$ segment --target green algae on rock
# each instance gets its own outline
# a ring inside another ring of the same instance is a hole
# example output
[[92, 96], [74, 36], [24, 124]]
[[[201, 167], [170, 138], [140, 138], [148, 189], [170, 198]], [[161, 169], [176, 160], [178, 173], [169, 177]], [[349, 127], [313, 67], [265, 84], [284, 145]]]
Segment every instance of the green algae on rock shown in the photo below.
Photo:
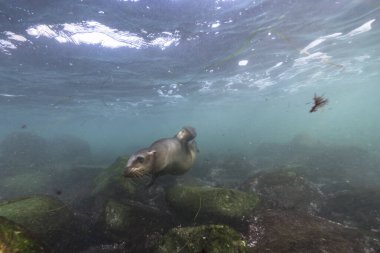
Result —
[[3, 217], [0, 217], [0, 252], [9, 253], [20, 253], [24, 252], [33, 253], [44, 253], [48, 251], [44, 245], [43, 245], [30, 235], [24, 228], [17, 224]]
[[[99, 226], [105, 233], [106, 237], [112, 241], [122, 242], [123, 246], [128, 249], [128, 252], [151, 252], [156, 248], [163, 233], [164, 233], [174, 226], [173, 217], [169, 214], [159, 209], [141, 203], [136, 201], [124, 201], [123, 203], [110, 199], [105, 205], [103, 213], [99, 222]], [[124, 238], [130, 238], [127, 240]]]
[[176, 186], [169, 189], [166, 194], [167, 203], [180, 215], [194, 219], [198, 217], [203, 219], [220, 220], [232, 220], [241, 219], [251, 214], [251, 212], [256, 206], [259, 200], [257, 196], [253, 193], [247, 193], [231, 189], [211, 187], [200, 187], [180, 186]]
[[122, 156], [117, 159], [112, 165], [105, 169], [100, 174], [95, 180], [95, 188], [93, 194], [97, 195], [99, 194], [105, 197], [109, 197], [122, 196], [133, 194], [135, 191], [135, 187], [131, 179], [127, 179], [123, 176], [122, 172], [124, 168], [128, 161], [129, 156], [125, 155], [127, 156]]
[[104, 220], [106, 228], [106, 229], [111, 231], [116, 232], [128, 231], [130, 228], [130, 216], [131, 208], [128, 206], [117, 202], [113, 200], [110, 200], [107, 204], [105, 208], [104, 215]]
[[105, 230], [109, 231], [109, 232], [122, 234], [135, 233], [143, 230], [147, 232], [151, 231], [161, 231], [165, 229], [169, 229], [173, 224], [172, 220], [170, 215], [157, 209], [147, 205], [134, 201], [130, 201], [126, 203], [122, 203], [112, 199], [110, 199], [105, 206], [104, 212], [103, 212], [101, 224], [103, 225]]
[[162, 240], [156, 253], [172, 253], [176, 252], [187, 253], [201, 252], [214, 253], [244, 253], [248, 251], [245, 241], [242, 240], [240, 235], [233, 229], [225, 225], [201, 225], [203, 226], [174, 228], [167, 233]]
[[57, 199], [47, 196], [34, 196], [0, 203], [0, 215], [14, 222], [23, 226], [40, 239], [50, 246], [58, 244], [62, 241], [69, 240], [68, 238], [74, 237], [76, 230], [73, 230], [75, 217], [66, 205]]

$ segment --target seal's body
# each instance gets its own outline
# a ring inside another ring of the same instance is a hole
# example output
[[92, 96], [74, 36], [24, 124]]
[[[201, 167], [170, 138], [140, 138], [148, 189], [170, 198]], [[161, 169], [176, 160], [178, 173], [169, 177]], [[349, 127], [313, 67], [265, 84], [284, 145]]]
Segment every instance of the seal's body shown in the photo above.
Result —
[[164, 174], [179, 175], [183, 174], [190, 170], [195, 162], [197, 151], [196, 143], [194, 139], [196, 136], [196, 132], [194, 128], [190, 127], [184, 127], [172, 138], [167, 138], [161, 139], [153, 143], [150, 147], [139, 150], [130, 157], [124, 172], [124, 177], [141, 177], [147, 175], [152, 175], [152, 179], [148, 186], [152, 185], [157, 177]]

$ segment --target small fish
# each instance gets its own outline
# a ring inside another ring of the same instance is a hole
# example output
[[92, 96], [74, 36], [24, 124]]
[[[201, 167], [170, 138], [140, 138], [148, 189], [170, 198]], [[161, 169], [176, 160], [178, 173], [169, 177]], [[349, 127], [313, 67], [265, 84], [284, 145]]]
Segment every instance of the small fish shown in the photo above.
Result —
[[27, 125], [26, 124], [22, 124], [21, 127], [22, 129], [26, 129], [27, 127]]
[[309, 112], [311, 112], [309, 113], [315, 112], [320, 108], [324, 106], [328, 103], [328, 99], [323, 98], [323, 96], [317, 96], [317, 94], [314, 94], [313, 102], [314, 102], [313, 106], [312, 107]]

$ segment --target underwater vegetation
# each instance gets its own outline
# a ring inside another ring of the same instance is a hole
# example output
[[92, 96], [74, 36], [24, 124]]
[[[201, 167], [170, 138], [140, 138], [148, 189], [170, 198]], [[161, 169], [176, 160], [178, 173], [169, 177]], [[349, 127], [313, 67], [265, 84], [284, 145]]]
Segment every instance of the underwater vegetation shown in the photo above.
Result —
[[159, 253], [184, 252], [188, 253], [197, 252], [224, 253], [244, 253], [248, 252], [248, 248], [241, 235], [231, 228], [225, 225], [204, 225], [202, 226], [175, 228], [169, 231], [162, 240], [158, 249], [156, 252]]
[[175, 186], [168, 189], [166, 193], [166, 199], [169, 205], [181, 215], [189, 219], [194, 218], [194, 220], [199, 219], [208, 222], [222, 222], [226, 223], [232, 221], [240, 220], [244, 217], [249, 216], [259, 202], [259, 198], [253, 193], [247, 193], [232, 189], [212, 187]]
[[31, 234], [22, 227], [14, 222], [3, 217], [0, 217], [0, 252], [9, 253], [23, 252], [36, 253], [41, 253], [50, 252], [47, 247], [34, 238]]

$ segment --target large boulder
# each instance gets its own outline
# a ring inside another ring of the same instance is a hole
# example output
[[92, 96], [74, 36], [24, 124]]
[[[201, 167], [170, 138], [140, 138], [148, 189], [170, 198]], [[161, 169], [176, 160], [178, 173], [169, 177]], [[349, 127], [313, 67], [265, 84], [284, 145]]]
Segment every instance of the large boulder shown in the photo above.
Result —
[[380, 178], [380, 173], [377, 166], [379, 162], [378, 158], [367, 150], [355, 146], [333, 145], [323, 145], [315, 141], [310, 141], [308, 137], [297, 137], [291, 142], [283, 144], [271, 143], [264, 143], [258, 146], [253, 156], [257, 158], [257, 166], [261, 168], [273, 169], [280, 167], [290, 167], [303, 174], [304, 177], [313, 182], [319, 184], [329, 184], [339, 182], [351, 181], [354, 185], [364, 185], [379, 186]]
[[0, 203], [0, 215], [26, 228], [38, 238], [53, 248], [58, 252], [63, 252], [69, 249], [74, 245], [76, 240], [80, 236], [81, 240], [85, 240], [83, 231], [79, 228], [76, 217], [64, 203], [54, 198], [46, 196], [34, 196]]
[[0, 177], [0, 199], [6, 199], [13, 198], [19, 196], [24, 196], [34, 194], [40, 194], [48, 192], [52, 192], [53, 184], [52, 175], [42, 171], [34, 170], [29, 172], [15, 175], [6, 177]]
[[314, 213], [318, 211], [324, 199], [323, 195], [318, 188], [318, 187], [308, 181], [297, 173], [290, 169], [279, 169], [281, 170], [269, 171], [263, 171], [258, 173], [244, 183], [241, 187], [242, 190], [256, 192], [262, 200], [262, 205], [268, 208], [291, 210], [289, 209], [300, 211]]
[[157, 253], [171, 253], [175, 252], [188, 253], [200, 252], [215, 253], [243, 253], [248, 252], [246, 244], [241, 235], [231, 228], [225, 225], [204, 225], [202, 226], [192, 227], [174, 228], [167, 233], [164, 237], [158, 248]]
[[324, 206], [320, 214], [325, 217], [344, 224], [348, 226], [352, 226], [379, 232], [380, 230], [380, 188], [355, 188], [350, 190], [342, 191], [330, 197]]
[[255, 166], [254, 161], [250, 158], [240, 153], [234, 153], [232, 152], [227, 154], [219, 155], [212, 153], [202, 154], [204, 155], [198, 159], [194, 169], [189, 173], [197, 177], [212, 183], [217, 186], [221, 187], [225, 187], [232, 188], [240, 184], [240, 182], [251, 175], [252, 175], [258, 170]]
[[135, 185], [132, 180], [133, 179], [123, 177], [123, 170], [126, 165], [128, 161], [129, 156], [121, 156], [110, 166], [102, 171], [95, 179], [95, 188], [93, 194], [99, 197], [108, 198], [130, 198], [134, 194], [136, 189]]
[[256, 206], [259, 200], [257, 196], [253, 193], [247, 193], [231, 189], [211, 187], [200, 187], [178, 186], [167, 189], [166, 197], [167, 201], [177, 214], [184, 216], [188, 221], [192, 221], [196, 219], [212, 222], [217, 221], [221, 222], [236, 221], [240, 221], [245, 217], [250, 215], [252, 211]]
[[18, 173], [21, 171], [29, 171], [34, 168], [38, 168], [47, 164], [49, 160], [47, 152], [47, 143], [45, 139], [35, 134], [28, 132], [15, 132], [10, 134], [3, 139], [0, 144], [0, 155], [1, 159], [4, 164], [4, 168], [8, 168], [7, 171], [2, 171], [2, 173], [8, 173], [13, 174]]
[[0, 217], [0, 252], [9, 253], [21, 253], [25, 252], [30, 253], [42, 253], [49, 252], [45, 245], [44, 245], [35, 238], [27, 231], [19, 225], [3, 217]]
[[152, 248], [157, 246], [158, 240], [162, 234], [168, 231], [174, 224], [173, 220], [171, 215], [157, 208], [134, 201], [124, 201], [123, 203], [115, 200], [110, 199], [106, 204], [102, 215], [98, 225], [102, 230], [108, 239], [113, 243], [121, 243], [132, 252], [150, 252]]
[[252, 252], [295, 253], [319, 253], [323, 252], [336, 253], [357, 253], [380, 252], [380, 244], [378, 240], [369, 234], [366, 234], [356, 229], [346, 227], [321, 218], [306, 214], [292, 211], [284, 211], [266, 210], [252, 219], [252, 223], [249, 226], [249, 232], [247, 236], [247, 244], [252, 248]]
[[161, 231], [168, 228], [173, 225], [170, 215], [154, 207], [142, 204], [143, 203], [132, 201], [128, 201], [125, 203], [119, 202], [115, 200], [109, 200], [105, 207], [103, 215], [103, 223], [105, 231], [114, 233], [119, 234], [127, 234], [132, 233], [136, 236], [139, 230], [144, 230], [141, 235], [147, 234], [148, 232]]

